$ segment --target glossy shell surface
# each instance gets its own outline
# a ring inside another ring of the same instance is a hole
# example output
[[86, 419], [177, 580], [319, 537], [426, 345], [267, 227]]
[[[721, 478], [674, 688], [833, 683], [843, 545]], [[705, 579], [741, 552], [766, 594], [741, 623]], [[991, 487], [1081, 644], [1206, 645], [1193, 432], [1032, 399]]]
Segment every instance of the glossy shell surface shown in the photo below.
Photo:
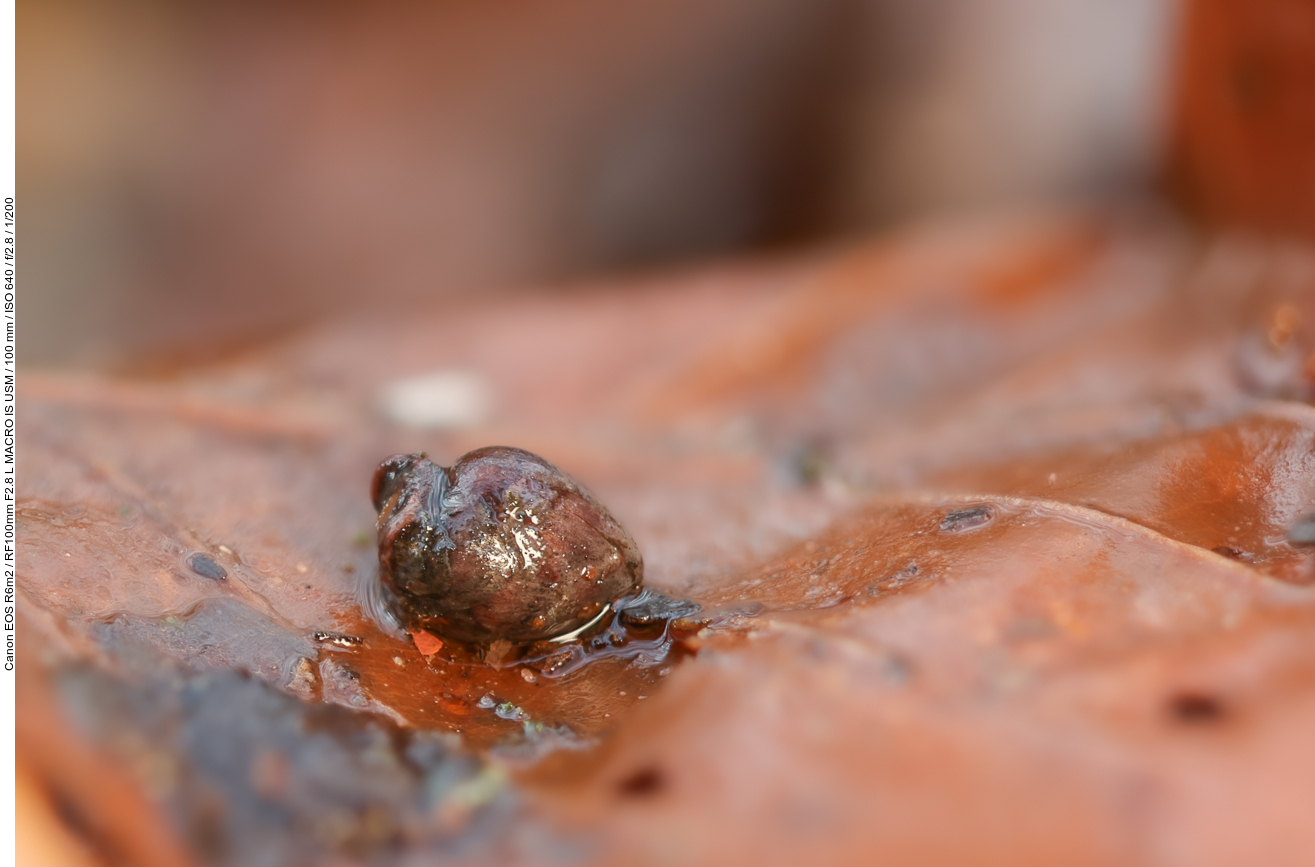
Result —
[[617, 598], [637, 591], [642, 584], [642, 560], [636, 544], [622, 526], [596, 499], [552, 464], [526, 450], [489, 446], [466, 454], [448, 469], [419, 454], [394, 456], [380, 465], [371, 490], [378, 517], [380, 576], [407, 629], [428, 629], [444, 637], [475, 644], [503, 640], [520, 643], [554, 638], [586, 625]]

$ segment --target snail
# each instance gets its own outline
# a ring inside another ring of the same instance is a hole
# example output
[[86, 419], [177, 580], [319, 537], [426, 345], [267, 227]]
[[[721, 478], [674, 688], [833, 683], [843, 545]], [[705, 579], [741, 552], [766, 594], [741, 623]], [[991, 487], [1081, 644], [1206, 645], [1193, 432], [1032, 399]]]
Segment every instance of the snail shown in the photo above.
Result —
[[375, 472], [371, 494], [378, 516], [380, 578], [397, 614], [409, 631], [428, 630], [439, 636], [474, 644], [507, 641], [518, 644], [568, 637], [600, 620], [615, 601], [642, 588], [642, 559], [635, 543], [618, 521], [587, 491], [547, 461], [525, 450], [507, 447], [487, 447], [464, 454], [451, 468], [437, 465], [422, 453], [390, 457]]

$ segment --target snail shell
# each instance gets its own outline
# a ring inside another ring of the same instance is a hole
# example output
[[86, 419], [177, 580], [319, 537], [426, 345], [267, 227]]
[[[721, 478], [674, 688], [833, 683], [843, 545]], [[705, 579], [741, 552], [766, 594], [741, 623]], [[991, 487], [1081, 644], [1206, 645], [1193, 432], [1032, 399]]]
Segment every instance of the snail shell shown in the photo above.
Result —
[[445, 637], [476, 644], [502, 640], [521, 643], [553, 638], [586, 625], [612, 601], [637, 591], [642, 586], [642, 560], [635, 542], [614, 517], [584, 489], [547, 461], [529, 452], [511, 447], [488, 447], [469, 452], [448, 469], [434, 464], [423, 453], [390, 457], [379, 466], [372, 485], [372, 500], [379, 513], [378, 534], [381, 578], [408, 629], [425, 628]]

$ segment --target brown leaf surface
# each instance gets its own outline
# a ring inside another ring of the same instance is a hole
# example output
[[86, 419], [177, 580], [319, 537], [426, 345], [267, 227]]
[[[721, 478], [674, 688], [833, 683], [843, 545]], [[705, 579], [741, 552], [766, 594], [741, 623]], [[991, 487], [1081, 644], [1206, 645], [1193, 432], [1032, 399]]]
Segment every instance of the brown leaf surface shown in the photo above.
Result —
[[[334, 322], [221, 364], [153, 380], [25, 374], [19, 509], [23, 687], [28, 776], [70, 809], [92, 849], [137, 864], [175, 844], [201, 864], [503, 861], [536, 863], [1295, 864], [1314, 842], [1307, 814], [1315, 757], [1306, 734], [1315, 718], [1315, 563], [1284, 534], [1315, 507], [1314, 415], [1309, 406], [1315, 266], [1313, 251], [1233, 238], [1192, 239], [1153, 221], [1051, 217], [932, 226], [807, 259], [735, 265], [630, 284], [541, 292], [431, 311], [382, 310], [370, 321]], [[702, 603], [707, 626], [652, 665], [614, 655], [560, 677], [414, 644], [375, 625], [361, 607], [375, 569], [368, 485], [375, 463], [391, 453], [424, 450], [441, 463], [494, 442], [534, 450], [582, 480], [629, 527], [644, 553], [649, 586]], [[408, 430], [379, 409], [388, 382], [438, 369], [474, 373], [493, 402], [492, 416], [459, 430]], [[139, 829], [107, 833], [95, 807], [106, 786], [132, 784], [141, 799]], [[75, 744], [108, 768], [85, 781], [61, 771], [61, 744]]]

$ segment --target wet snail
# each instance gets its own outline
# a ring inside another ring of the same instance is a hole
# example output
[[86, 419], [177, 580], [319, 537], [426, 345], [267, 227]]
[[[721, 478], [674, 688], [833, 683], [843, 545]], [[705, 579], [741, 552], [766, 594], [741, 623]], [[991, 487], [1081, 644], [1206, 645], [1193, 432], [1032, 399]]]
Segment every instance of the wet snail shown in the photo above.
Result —
[[615, 518], [581, 486], [545, 460], [529, 452], [511, 447], [488, 447], [469, 452], [450, 467], [437, 466], [423, 454], [398, 455], [385, 460], [375, 473], [371, 493], [377, 511], [381, 584], [407, 630], [428, 630], [439, 636], [473, 644], [506, 641], [519, 644], [566, 638], [604, 618], [615, 601], [642, 589], [642, 559], [635, 542]]

